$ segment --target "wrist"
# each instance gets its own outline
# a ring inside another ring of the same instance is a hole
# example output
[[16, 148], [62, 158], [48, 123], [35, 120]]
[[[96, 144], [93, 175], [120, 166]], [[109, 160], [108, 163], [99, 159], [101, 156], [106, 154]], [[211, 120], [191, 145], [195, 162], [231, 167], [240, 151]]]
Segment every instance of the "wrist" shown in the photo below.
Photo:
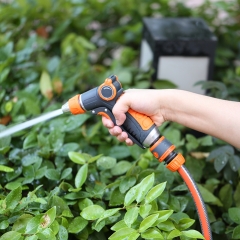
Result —
[[174, 108], [175, 105], [176, 107], [176, 101], [174, 104], [176, 93], [177, 91], [173, 89], [166, 89], [162, 90], [158, 90], [160, 91], [158, 95], [159, 97], [159, 108], [164, 119], [164, 121], [175, 121], [175, 117], [173, 116], [176, 116]]

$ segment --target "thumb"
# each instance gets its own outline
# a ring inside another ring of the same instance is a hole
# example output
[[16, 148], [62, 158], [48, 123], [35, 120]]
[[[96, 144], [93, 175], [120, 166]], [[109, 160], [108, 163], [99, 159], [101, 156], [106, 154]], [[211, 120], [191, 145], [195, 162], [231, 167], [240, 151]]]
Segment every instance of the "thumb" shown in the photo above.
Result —
[[124, 122], [126, 118], [126, 114], [125, 113], [129, 110], [130, 106], [130, 104], [129, 99], [125, 96], [127, 95], [123, 94], [116, 103], [112, 110], [114, 116], [116, 120], [116, 124], [118, 125], [122, 125]]

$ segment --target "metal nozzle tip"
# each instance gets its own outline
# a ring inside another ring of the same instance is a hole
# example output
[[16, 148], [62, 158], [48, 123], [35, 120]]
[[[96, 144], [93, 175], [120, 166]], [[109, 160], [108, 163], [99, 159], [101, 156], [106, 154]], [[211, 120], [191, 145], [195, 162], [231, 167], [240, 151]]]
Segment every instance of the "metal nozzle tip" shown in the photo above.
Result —
[[70, 113], [71, 112], [69, 106], [68, 102], [67, 101], [64, 105], [63, 104], [61, 108], [63, 112], [64, 113]]

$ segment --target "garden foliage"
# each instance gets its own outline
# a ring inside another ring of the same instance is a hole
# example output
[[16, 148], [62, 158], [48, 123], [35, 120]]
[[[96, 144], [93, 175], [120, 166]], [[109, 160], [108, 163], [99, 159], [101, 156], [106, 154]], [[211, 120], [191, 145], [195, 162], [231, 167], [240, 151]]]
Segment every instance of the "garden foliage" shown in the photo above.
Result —
[[[0, 140], [0, 240], [74, 239], [109, 240], [160, 239], [203, 239], [200, 229], [195, 207], [187, 188], [177, 173], [172, 173], [154, 159], [148, 150], [143, 150], [136, 146], [128, 147], [114, 139], [103, 126], [99, 118], [86, 114], [76, 116], [64, 115], [43, 123]], [[203, 17], [218, 38], [218, 45], [215, 63], [215, 75], [213, 81], [199, 83], [214, 97], [240, 101], [240, 58], [239, 15], [240, 2], [206, 1], [200, 7], [190, 8], [184, 1], [124, 0], [115, 1], [109, 0], [17, 0], [0, 2], [0, 130], [59, 108], [71, 97], [78, 93], [84, 92], [100, 84], [109, 74], [117, 74], [124, 88], [146, 88], [153, 87], [164, 88], [175, 87], [170, 81], [159, 81], [151, 84], [152, 70], [144, 72], [138, 69], [138, 63], [143, 16], [166, 17]], [[205, 201], [210, 218], [214, 239], [240, 239], [240, 182], [239, 178], [240, 158], [239, 150], [217, 139], [207, 136], [198, 137], [185, 127], [172, 123], [165, 123], [160, 128], [162, 134], [173, 143], [186, 158], [186, 165], [196, 181]]]

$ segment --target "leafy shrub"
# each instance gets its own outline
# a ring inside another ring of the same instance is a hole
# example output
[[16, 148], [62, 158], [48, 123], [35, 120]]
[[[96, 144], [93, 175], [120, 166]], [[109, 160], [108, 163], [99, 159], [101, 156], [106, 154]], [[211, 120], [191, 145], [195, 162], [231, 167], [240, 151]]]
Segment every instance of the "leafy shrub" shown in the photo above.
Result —
[[[75, 116], [62, 116], [0, 140], [0, 170], [1, 174], [0, 187], [0, 239], [90, 239], [155, 239], [188, 239], [201, 238], [200, 233], [192, 229], [200, 230], [194, 204], [186, 187], [178, 175], [170, 172], [161, 164], [155, 161], [149, 151], [144, 151], [136, 146], [127, 147], [110, 136], [99, 119], [87, 115]], [[143, 16], [199, 16], [204, 18], [218, 37], [219, 43], [216, 58], [215, 79], [222, 80], [202, 84], [213, 96], [233, 100], [239, 100], [239, 67], [233, 66], [239, 52], [239, 35], [237, 35], [239, 19], [236, 9], [240, 6], [236, 0], [228, 3], [221, 1], [211, 3], [206, 0], [202, 6], [192, 9], [188, 8], [180, 1], [141, 1], [137, 4], [132, 0], [107, 1], [88, 0], [30, 1], [17, 0], [10, 3], [0, 2], [0, 125], [0, 131], [5, 129], [5, 125], [11, 126], [47, 112], [57, 109], [72, 96], [99, 85], [108, 75], [113, 73], [119, 76], [124, 88], [132, 87], [145, 88], [150, 87], [151, 71], [146, 73], [139, 70], [136, 63], [139, 53], [139, 46], [141, 38], [141, 20]], [[209, 136], [196, 137], [185, 128], [173, 123], [167, 123], [160, 127], [162, 134], [175, 144], [186, 157], [186, 165], [197, 182], [207, 206], [215, 239], [238, 239], [239, 235], [239, 150]], [[217, 16], [222, 12], [227, 12], [229, 21], [221, 20]], [[170, 82], [164, 82], [161, 87], [173, 86]], [[139, 191], [144, 185], [146, 192]]]

